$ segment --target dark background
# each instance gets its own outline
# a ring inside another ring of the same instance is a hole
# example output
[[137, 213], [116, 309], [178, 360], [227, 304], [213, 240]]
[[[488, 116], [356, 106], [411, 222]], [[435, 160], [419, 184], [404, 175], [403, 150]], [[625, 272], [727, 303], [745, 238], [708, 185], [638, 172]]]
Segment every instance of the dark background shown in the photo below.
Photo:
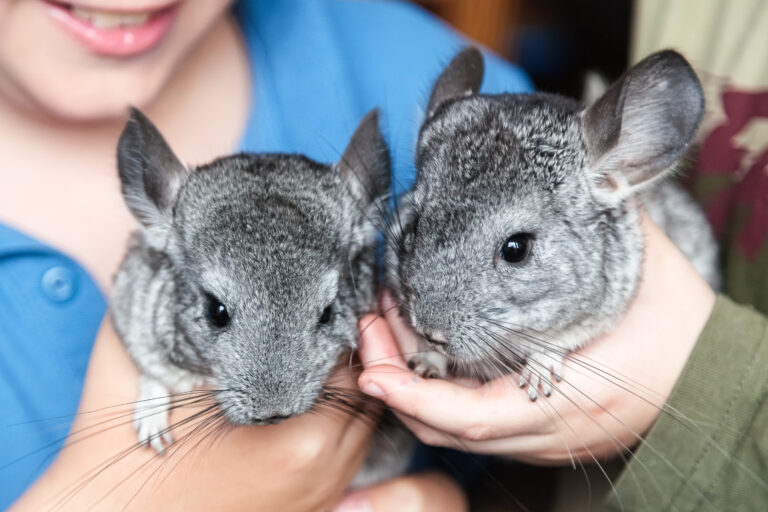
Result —
[[433, 12], [470, 38], [523, 67], [530, 74], [538, 90], [580, 97], [585, 72], [589, 70], [597, 71], [610, 80], [618, 78], [628, 65], [630, 24], [633, 2], [629, 0], [417, 0], [416, 3]]

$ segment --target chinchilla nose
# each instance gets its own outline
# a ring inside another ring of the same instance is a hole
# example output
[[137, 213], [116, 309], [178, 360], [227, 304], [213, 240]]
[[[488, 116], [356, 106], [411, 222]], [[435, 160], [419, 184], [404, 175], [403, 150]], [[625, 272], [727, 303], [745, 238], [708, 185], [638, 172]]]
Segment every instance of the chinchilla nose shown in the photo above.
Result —
[[447, 338], [443, 331], [426, 324], [423, 321], [419, 323], [417, 316], [411, 312], [411, 323], [416, 332], [429, 343], [435, 345], [443, 345], [447, 344]]
[[435, 314], [430, 314], [429, 310], [425, 308], [412, 308], [410, 312], [410, 318], [412, 327], [427, 341], [436, 345], [444, 345], [448, 343], [448, 336], [447, 334], [449, 326], [448, 322], [444, 321], [441, 315]]
[[294, 416], [286, 411], [281, 410], [279, 411], [275, 410], [273, 411], [255, 411], [251, 413], [251, 419], [252, 423], [261, 424], [276, 424]]

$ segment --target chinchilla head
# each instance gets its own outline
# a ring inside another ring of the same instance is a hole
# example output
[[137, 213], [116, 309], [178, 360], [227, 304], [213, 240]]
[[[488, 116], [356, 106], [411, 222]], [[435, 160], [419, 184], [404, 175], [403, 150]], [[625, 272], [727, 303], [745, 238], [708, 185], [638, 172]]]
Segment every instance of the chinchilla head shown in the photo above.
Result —
[[694, 137], [703, 111], [703, 96], [699, 80], [685, 59], [671, 50], [652, 55], [629, 70], [592, 105], [584, 107], [569, 99], [549, 94], [478, 94], [483, 72], [482, 55], [473, 48], [459, 53], [439, 78], [432, 92], [416, 150], [417, 181], [401, 203], [399, 221], [388, 244], [388, 280], [404, 315], [427, 341], [457, 361], [489, 361], [526, 356], [543, 339], [557, 339], [576, 348], [624, 311], [634, 293], [641, 269], [643, 248], [635, 192], [660, 177], [683, 155]]
[[219, 390], [218, 399], [228, 419], [235, 424], [270, 423], [308, 411], [316, 401], [330, 371], [343, 353], [356, 345], [358, 312], [371, 308], [374, 281], [362, 273], [363, 261], [374, 248], [389, 185], [389, 159], [375, 111], [365, 116], [339, 163], [329, 167], [299, 155], [275, 154], [238, 154], [190, 170], [180, 163], [156, 128], [135, 109], [119, 141], [118, 161], [122, 190], [127, 204], [142, 226], [144, 244], [166, 257], [172, 267], [173, 283], [162, 283], [173, 290], [169, 311], [158, 311], [157, 315], [170, 315], [178, 346], [174, 348], [178, 365], [212, 377]]

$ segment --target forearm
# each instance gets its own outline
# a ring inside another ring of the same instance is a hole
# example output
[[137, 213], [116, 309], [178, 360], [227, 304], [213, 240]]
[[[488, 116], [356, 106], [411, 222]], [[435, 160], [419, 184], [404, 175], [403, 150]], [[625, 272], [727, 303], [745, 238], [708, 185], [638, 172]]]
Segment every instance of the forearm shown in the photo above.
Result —
[[[665, 510], [692, 511], [701, 509], [728, 510], [733, 503], [745, 504], [745, 509], [759, 510], [768, 500], [768, 484], [765, 479], [764, 469], [768, 459], [768, 407], [764, 400], [768, 390], [768, 321], [749, 307], [737, 305], [725, 297], [719, 297], [708, 322], [700, 337], [661, 414], [617, 482], [616, 491], [608, 500], [609, 508], [619, 510]], [[752, 500], [750, 509], [744, 500]]]

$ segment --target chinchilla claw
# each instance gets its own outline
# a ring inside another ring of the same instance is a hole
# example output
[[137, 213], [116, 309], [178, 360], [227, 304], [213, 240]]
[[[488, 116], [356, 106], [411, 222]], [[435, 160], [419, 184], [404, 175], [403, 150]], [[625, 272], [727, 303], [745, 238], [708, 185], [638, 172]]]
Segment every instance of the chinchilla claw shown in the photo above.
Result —
[[528, 395], [531, 401], [535, 401], [538, 397], [538, 393], [537, 388], [532, 385], [529, 384], [528, 391]]
[[519, 384], [521, 388], [528, 386], [528, 394], [531, 401], [535, 401], [539, 395], [539, 387], [545, 397], [550, 397], [554, 390], [552, 376], [556, 382], [562, 381], [562, 358], [554, 357], [548, 354], [533, 354], [528, 359], [520, 374]]
[[167, 447], [174, 443], [168, 424], [168, 414], [170, 405], [169, 390], [160, 383], [143, 375], [140, 379], [139, 397], [134, 410], [133, 425], [137, 433], [139, 443], [144, 446], [151, 446], [159, 455], [163, 455]]
[[173, 438], [169, 430], [166, 411], [157, 412], [153, 414], [145, 411], [141, 412], [137, 410], [136, 415], [142, 414], [142, 416], [134, 418], [134, 426], [137, 432], [139, 443], [144, 446], [150, 446], [156, 451], [158, 455], [164, 455], [166, 448], [173, 443]]

